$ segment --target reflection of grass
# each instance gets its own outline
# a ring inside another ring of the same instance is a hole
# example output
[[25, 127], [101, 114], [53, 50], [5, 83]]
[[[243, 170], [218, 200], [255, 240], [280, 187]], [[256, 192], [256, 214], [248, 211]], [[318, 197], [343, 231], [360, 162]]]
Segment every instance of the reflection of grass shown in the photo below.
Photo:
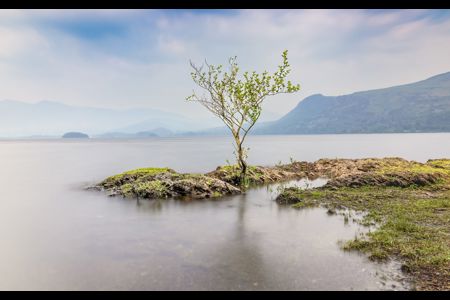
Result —
[[330, 209], [338, 209], [347, 208], [355, 210], [368, 212], [360, 222], [365, 225], [374, 224], [380, 224], [378, 229], [369, 233], [362, 238], [356, 238], [344, 244], [344, 249], [350, 250], [355, 249], [368, 253], [370, 258], [383, 260], [393, 256], [401, 258], [405, 263], [404, 269], [409, 270], [417, 281], [417, 287], [423, 289], [450, 289], [450, 190], [439, 190], [429, 191], [411, 188], [379, 187], [366, 187], [357, 188], [346, 188], [330, 189], [324, 188], [312, 190], [287, 189], [282, 196], [295, 197], [300, 201], [292, 206], [299, 208], [321, 205]]

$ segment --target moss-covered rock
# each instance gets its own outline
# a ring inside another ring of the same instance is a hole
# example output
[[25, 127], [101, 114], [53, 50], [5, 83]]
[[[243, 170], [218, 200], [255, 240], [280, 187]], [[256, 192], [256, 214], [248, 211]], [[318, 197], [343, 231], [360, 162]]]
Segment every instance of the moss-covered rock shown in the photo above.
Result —
[[[304, 174], [298, 174], [294, 172], [282, 169], [278, 167], [248, 166], [246, 176], [247, 183], [251, 185], [269, 183], [282, 181], [304, 176]], [[232, 165], [228, 166], [220, 166], [214, 171], [206, 174], [207, 175], [221, 180], [236, 186], [240, 186], [240, 168], [236, 165]]]
[[276, 199], [277, 204], [287, 204], [292, 205], [294, 204], [297, 208], [302, 207], [313, 207], [318, 205], [318, 202], [314, 200], [320, 200], [323, 195], [323, 191], [313, 189], [303, 190], [296, 187], [290, 187], [284, 189]]
[[431, 173], [423, 173], [404, 171], [399, 172], [393, 172], [380, 174], [378, 173], [356, 174], [334, 179], [327, 183], [327, 186], [334, 187], [350, 187], [373, 186], [391, 186], [395, 187], [428, 186], [444, 182], [446, 176], [439, 172]]
[[[391, 186], [399, 187], [428, 186], [436, 186], [445, 187], [450, 177], [450, 160], [446, 159], [429, 160], [426, 164], [406, 160], [399, 158], [368, 158], [366, 159], [321, 159], [315, 162], [293, 162], [288, 164], [271, 167], [253, 166], [248, 167], [246, 184], [251, 185], [279, 182], [293, 179], [326, 177], [330, 178], [327, 187]], [[112, 195], [122, 195], [128, 197], [153, 198], [181, 197], [210, 198], [242, 192], [243, 187], [240, 183], [240, 171], [238, 165], [221, 166], [212, 172], [205, 174], [180, 174], [169, 168], [140, 168], [109, 177], [96, 187], [106, 190]]]
[[140, 168], [138, 169], [132, 170], [124, 172], [123, 173], [108, 177], [104, 181], [100, 183], [100, 186], [107, 189], [116, 187], [124, 185], [128, 183], [133, 183], [136, 181], [150, 181], [154, 179], [156, 175], [167, 173], [177, 173], [169, 168]]
[[195, 198], [212, 198], [219, 197], [224, 195], [240, 193], [241, 191], [232, 185], [218, 179], [200, 174], [180, 174], [169, 168], [143, 168], [129, 171], [109, 177], [99, 184], [97, 187], [108, 192], [110, 196], [119, 195], [127, 197], [135, 197], [147, 199], [158, 198], [167, 198], [171, 197], [178, 198], [182, 197]]
[[[440, 184], [444, 184], [449, 181], [450, 175], [450, 159], [429, 160], [426, 164], [399, 158], [368, 158], [366, 159], [321, 159], [313, 163], [303, 165], [310, 177], [327, 177], [330, 179], [326, 186], [331, 187], [345, 187], [374, 186], [390, 186], [399, 187], [422, 186], [428, 186]], [[286, 165], [282, 167], [289, 170], [292, 165]]]

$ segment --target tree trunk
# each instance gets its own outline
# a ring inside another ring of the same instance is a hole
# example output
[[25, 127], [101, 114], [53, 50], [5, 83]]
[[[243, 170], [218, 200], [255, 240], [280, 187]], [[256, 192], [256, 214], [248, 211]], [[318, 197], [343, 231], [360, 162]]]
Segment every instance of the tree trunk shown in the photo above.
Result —
[[239, 144], [238, 147], [238, 162], [240, 169], [240, 183], [241, 185], [245, 183], [245, 180], [247, 168], [247, 164], [245, 161], [243, 149], [241, 144]]
[[237, 151], [236, 155], [238, 166], [240, 170], [239, 178], [239, 182], [241, 185], [245, 184], [245, 181], [247, 169], [247, 164], [245, 160], [245, 155], [244, 150], [242, 146], [242, 142], [238, 133], [233, 133], [233, 134], [235, 141], [236, 146], [235, 150]]

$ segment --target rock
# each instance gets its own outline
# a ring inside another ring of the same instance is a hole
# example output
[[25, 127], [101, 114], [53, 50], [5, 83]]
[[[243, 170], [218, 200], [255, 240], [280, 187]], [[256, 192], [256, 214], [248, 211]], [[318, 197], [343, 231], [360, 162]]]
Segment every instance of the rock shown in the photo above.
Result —
[[110, 177], [101, 182], [98, 187], [106, 190], [108, 194], [112, 196], [121, 195], [127, 197], [136, 197], [145, 199], [160, 198], [167, 198], [171, 197], [176, 198], [212, 198], [224, 195], [241, 193], [241, 190], [219, 179], [199, 174], [180, 174], [171, 169], [165, 168], [149, 168], [134, 170]]
[[290, 187], [292, 188], [287, 188], [283, 190], [283, 193], [282, 193], [276, 198], [276, 202], [279, 204], [289, 204], [289, 205], [298, 203], [302, 201], [300, 197], [299, 198], [296, 192], [297, 192], [297, 188], [295, 187]]
[[327, 210], [327, 214], [330, 215], [336, 215], [336, 210], [330, 208]]

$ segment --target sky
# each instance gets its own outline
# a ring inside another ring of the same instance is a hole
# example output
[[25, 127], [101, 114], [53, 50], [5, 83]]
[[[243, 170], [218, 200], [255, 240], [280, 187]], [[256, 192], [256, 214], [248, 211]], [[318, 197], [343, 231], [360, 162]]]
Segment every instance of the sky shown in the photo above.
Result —
[[281, 61], [281, 54], [286, 48], [292, 69], [290, 80], [301, 85], [301, 89], [297, 94], [279, 95], [266, 99], [264, 109], [281, 116], [296, 106], [299, 101], [312, 94], [338, 95], [414, 82], [442, 73], [450, 71], [450, 10], [36, 10], [0, 10], [0, 100], [15, 100], [27, 102], [52, 101], [73, 105], [123, 109], [141, 107], [160, 109], [195, 118], [208, 116], [209, 112], [198, 104], [184, 101], [196, 88], [191, 78], [189, 60], [200, 65], [206, 58], [209, 64], [226, 64], [229, 57], [236, 56], [243, 70], [268, 71], [273, 72]]

